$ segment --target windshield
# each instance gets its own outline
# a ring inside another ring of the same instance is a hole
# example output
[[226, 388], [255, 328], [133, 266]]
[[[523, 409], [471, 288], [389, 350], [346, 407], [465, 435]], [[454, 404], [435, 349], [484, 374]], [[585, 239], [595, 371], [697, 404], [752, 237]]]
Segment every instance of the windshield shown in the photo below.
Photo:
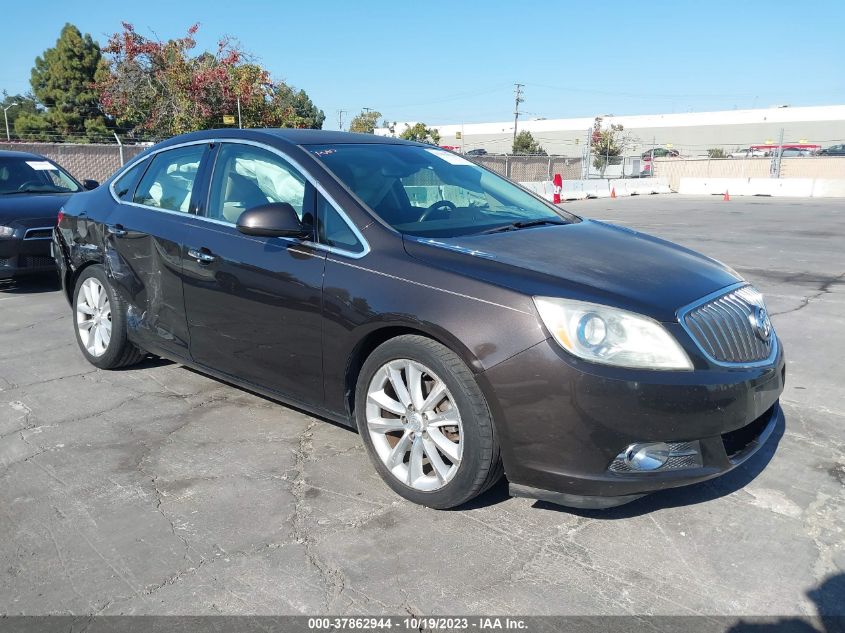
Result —
[[80, 190], [79, 184], [70, 176], [53, 163], [45, 159], [13, 157], [0, 157], [0, 195], [51, 193], [72, 193]]
[[521, 228], [526, 224], [560, 224], [575, 221], [576, 217], [559, 210], [529, 194], [505, 179], [459, 156], [435, 147], [383, 144], [335, 144], [307, 148], [373, 211], [383, 220], [401, 233], [427, 237], [450, 237], [510, 227]]

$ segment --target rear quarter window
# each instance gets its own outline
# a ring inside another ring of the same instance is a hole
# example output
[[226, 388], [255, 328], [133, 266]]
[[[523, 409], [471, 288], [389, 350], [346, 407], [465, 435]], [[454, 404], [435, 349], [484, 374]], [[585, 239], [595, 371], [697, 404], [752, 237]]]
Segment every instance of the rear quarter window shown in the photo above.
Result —
[[142, 160], [128, 170], [116, 180], [113, 186], [113, 190], [117, 198], [121, 200], [131, 200], [138, 182], [149, 164], [149, 160]]

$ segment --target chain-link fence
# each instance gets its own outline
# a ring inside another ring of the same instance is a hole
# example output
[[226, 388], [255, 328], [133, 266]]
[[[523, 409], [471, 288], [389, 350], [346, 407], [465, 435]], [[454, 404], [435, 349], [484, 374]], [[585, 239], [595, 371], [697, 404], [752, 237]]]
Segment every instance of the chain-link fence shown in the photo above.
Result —
[[530, 156], [508, 155], [487, 155], [483, 156], [472, 156], [466, 157], [478, 164], [517, 182], [535, 182], [552, 180], [555, 174], [561, 174], [563, 179], [580, 179], [582, 172], [582, 159], [562, 156]]
[[478, 164], [518, 182], [535, 182], [552, 180], [555, 174], [560, 174], [564, 180], [575, 180], [597, 178], [636, 178], [650, 176], [650, 164], [639, 156], [601, 156], [591, 155], [587, 165], [582, 157], [549, 156], [493, 155], [466, 157]]

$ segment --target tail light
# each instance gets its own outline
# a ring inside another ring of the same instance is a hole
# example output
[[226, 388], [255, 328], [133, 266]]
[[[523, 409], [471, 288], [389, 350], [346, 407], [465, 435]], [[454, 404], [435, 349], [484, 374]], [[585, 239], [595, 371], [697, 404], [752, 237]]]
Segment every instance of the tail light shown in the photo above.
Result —
[[62, 221], [64, 217], [64, 212], [63, 208], [60, 208], [57, 215], [57, 225], [61, 224]]

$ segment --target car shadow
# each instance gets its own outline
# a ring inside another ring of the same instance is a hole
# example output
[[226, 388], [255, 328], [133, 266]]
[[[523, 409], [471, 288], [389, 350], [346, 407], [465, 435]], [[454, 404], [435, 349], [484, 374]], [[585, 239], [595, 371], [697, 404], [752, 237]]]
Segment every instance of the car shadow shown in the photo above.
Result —
[[726, 474], [706, 482], [654, 492], [627, 504], [613, 508], [596, 510], [563, 507], [544, 501], [534, 502], [533, 508], [565, 513], [601, 520], [614, 520], [631, 518], [668, 508], [693, 505], [710, 501], [735, 493], [745, 487], [763, 471], [772, 459], [785, 432], [785, 418], [781, 417], [771, 436], [761, 449], [743, 464]]
[[815, 605], [817, 616], [767, 618], [764, 622], [754, 618], [741, 619], [728, 629], [725, 633], [780, 633], [784, 632], [797, 633], [845, 633], [845, 574], [839, 573], [830, 576], [815, 588], [805, 593]]
[[[303, 415], [307, 416], [357, 434], [357, 429], [352, 426], [338, 422], [332, 419], [268, 396], [258, 392], [218, 377], [209, 375], [199, 370], [183, 365], [184, 369], [198, 376], [224, 384], [235, 389], [252, 395], [274, 405], [292, 410]], [[131, 366], [132, 369], [140, 367], [140, 365]]]
[[55, 273], [45, 273], [13, 279], [0, 280], [0, 294], [16, 295], [19, 294], [34, 294], [50, 292], [55, 292], [61, 288], [60, 281]]

